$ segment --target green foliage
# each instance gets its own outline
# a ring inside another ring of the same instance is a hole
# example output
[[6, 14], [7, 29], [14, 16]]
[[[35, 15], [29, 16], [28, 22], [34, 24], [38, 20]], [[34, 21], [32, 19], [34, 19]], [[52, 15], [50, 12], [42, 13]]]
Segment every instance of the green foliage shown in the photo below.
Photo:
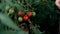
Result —
[[45, 3], [44, 2], [40, 2], [40, 4], [36, 4], [36, 3], [31, 6], [35, 9], [32, 9], [37, 13], [36, 17], [32, 18], [31, 21], [33, 21], [34, 25], [35, 23], [38, 24], [44, 24], [48, 23], [50, 25], [54, 24], [58, 17], [57, 18], [57, 14], [58, 14], [56, 10], [54, 10], [54, 2], [53, 1], [49, 1]]
[[[60, 12], [57, 11], [57, 10], [54, 9], [54, 1], [48, 0], [47, 2], [43, 2], [42, 0], [27, 0], [25, 2], [21, 2], [25, 0], [19, 0], [20, 1], [20, 4], [17, 3], [15, 3], [15, 0], [5, 0], [6, 2], [4, 4], [0, 4], [0, 9], [2, 9], [3, 12], [4, 12], [4, 9], [6, 5], [9, 5], [10, 7], [17, 8], [15, 10], [17, 10], [17, 11], [23, 11], [25, 8], [22, 7], [22, 5], [21, 5], [23, 3], [29, 4], [28, 9], [27, 10], [29, 10], [29, 9], [35, 11], [37, 15], [34, 17], [31, 18], [31, 20], [33, 24], [43, 24], [44, 25], [45, 24], [45, 25], [48, 24], [49, 26], [53, 26], [58, 18], [59, 18], [57, 17]], [[3, 24], [7, 25], [9, 27], [13, 28], [13, 29], [19, 29], [19, 27], [18, 26], [16, 26], [16, 24], [14, 24], [15, 22], [12, 21], [8, 16], [5, 15], [4, 14], [0, 13], [0, 19], [1, 19], [1, 21], [3, 22]], [[37, 33], [40, 32], [39, 34], [42, 33], [40, 31], [36, 32], [38, 29], [37, 30], [36, 29], [34, 30], [36, 34]], [[30, 6], [30, 5], [32, 5]], [[24, 5], [25, 6], [25, 5]], [[29, 8], [30, 7], [30, 8]], [[3, 20], [4, 20], [4, 21]]]
[[1, 23], [9, 27], [10, 28], [17, 30], [21, 30], [20, 29], [17, 25], [17, 24], [12, 21], [9, 17], [10, 16], [5, 15], [7, 14], [1, 13], [0, 12], [0, 17]]

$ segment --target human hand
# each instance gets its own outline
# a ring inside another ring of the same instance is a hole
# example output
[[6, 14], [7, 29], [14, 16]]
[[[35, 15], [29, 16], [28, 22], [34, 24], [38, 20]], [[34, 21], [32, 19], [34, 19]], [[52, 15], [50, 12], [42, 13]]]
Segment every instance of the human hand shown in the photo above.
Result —
[[60, 8], [60, 0], [56, 0], [55, 3], [58, 8], [59, 10]]

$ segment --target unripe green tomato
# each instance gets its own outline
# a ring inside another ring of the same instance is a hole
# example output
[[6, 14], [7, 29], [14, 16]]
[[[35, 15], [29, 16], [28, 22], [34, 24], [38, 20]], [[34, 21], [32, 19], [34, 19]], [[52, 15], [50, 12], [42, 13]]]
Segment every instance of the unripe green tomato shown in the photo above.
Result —
[[14, 9], [9, 9], [9, 14], [13, 14], [14, 13]]
[[20, 2], [21, 1], [17, 1], [19, 5]]
[[36, 16], [36, 12], [32, 12], [32, 15], [35, 16]]
[[22, 17], [18, 17], [18, 21], [21, 22], [23, 21], [23, 18]]

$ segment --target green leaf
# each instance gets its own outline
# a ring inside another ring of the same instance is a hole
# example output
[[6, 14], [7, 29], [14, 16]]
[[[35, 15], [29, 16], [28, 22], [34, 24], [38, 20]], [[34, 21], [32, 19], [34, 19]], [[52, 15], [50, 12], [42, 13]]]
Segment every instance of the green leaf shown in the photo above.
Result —
[[0, 13], [0, 19], [2, 23], [3, 24], [9, 27], [10, 28], [17, 30], [21, 30], [20, 29], [17, 25], [18, 24], [16, 24], [9, 18], [10, 17], [6, 15], [8, 14]]

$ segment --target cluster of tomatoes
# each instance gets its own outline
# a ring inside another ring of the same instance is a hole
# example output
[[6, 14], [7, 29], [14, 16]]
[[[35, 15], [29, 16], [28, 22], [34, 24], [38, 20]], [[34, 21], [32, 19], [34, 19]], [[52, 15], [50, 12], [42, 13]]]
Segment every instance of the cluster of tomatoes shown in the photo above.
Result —
[[[18, 22], [27, 21], [31, 18], [30, 17], [37, 15], [36, 14], [36, 12], [30, 11], [26, 12], [22, 11], [18, 11], [20, 12], [17, 12], [18, 18], [17, 17]], [[10, 12], [8, 13], [14, 15], [12, 14], [17, 13], [13, 10], [15, 9], [11, 9], [8, 11]]]
[[31, 18], [30, 17], [37, 15], [36, 14], [35, 12], [28, 12], [26, 13], [22, 12], [18, 12], [18, 17], [19, 15], [18, 20], [19, 22], [26, 21], [27, 21]]
[[[18, 17], [18, 21], [21, 22], [23, 21], [27, 22], [28, 20], [30, 20], [30, 19], [32, 16], [34, 17], [36, 14], [35, 12], [26, 12], [26, 13], [25, 12], [18, 12], [18, 15], [19, 17]], [[24, 26], [21, 25], [21, 29], [24, 30], [25, 32], [28, 32], [29, 30], [24, 28]], [[25, 24], [25, 27], [27, 27], [28, 28], [28, 25]], [[25, 30], [24, 29], [25, 29]]]

